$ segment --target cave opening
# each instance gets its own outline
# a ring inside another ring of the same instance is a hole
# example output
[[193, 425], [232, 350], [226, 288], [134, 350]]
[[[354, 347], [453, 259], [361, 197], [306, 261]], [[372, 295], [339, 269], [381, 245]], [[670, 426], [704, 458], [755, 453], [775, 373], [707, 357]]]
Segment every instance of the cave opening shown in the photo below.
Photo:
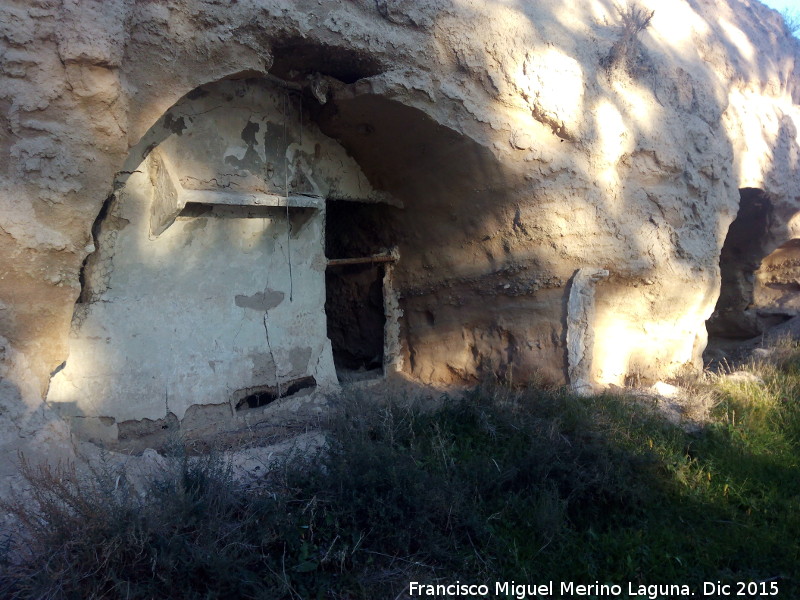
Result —
[[326, 216], [325, 254], [329, 262], [326, 271], [326, 310], [328, 336], [331, 341], [334, 364], [340, 383], [383, 377], [387, 355], [386, 344], [387, 320], [386, 296], [390, 293], [388, 272], [395, 261], [395, 256], [389, 248], [385, 220], [392, 207], [370, 203], [347, 201], [328, 201]]
[[724, 358], [736, 358], [736, 348], [744, 342], [760, 336], [776, 325], [790, 318], [785, 311], [777, 310], [762, 301], [765, 294], [764, 278], [761, 274], [774, 246], [771, 232], [775, 219], [775, 210], [770, 198], [763, 190], [755, 188], [741, 188], [739, 212], [731, 224], [720, 254], [721, 290], [714, 312], [706, 323], [709, 336], [709, 341], [706, 356], [707, 361]]

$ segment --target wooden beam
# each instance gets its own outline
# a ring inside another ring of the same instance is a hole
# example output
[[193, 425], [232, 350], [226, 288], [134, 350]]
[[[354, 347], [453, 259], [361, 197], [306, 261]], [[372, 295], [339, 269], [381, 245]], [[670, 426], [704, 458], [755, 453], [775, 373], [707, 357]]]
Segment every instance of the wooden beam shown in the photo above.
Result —
[[327, 264], [330, 267], [343, 266], [347, 265], [368, 264], [383, 263], [396, 262], [396, 257], [390, 254], [380, 254], [372, 256], [353, 258], [328, 259]]

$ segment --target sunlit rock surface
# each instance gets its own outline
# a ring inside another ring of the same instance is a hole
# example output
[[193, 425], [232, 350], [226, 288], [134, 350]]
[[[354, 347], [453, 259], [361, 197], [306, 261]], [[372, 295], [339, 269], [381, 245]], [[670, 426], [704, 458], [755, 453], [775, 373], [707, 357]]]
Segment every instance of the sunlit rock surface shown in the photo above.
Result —
[[[699, 367], [707, 326], [720, 292], [720, 253], [744, 190], [759, 190], [773, 207], [753, 269], [731, 274], [731, 282], [749, 278], [763, 257], [800, 235], [798, 42], [786, 33], [778, 14], [750, 0], [643, 0], [656, 14], [636, 42], [621, 48], [624, 2], [380, 2], [176, 1], [1, 0], [0, 27], [0, 334], [19, 359], [4, 365], [4, 404], [34, 393], [39, 403], [49, 387], [66, 405], [85, 393], [108, 404], [71, 413], [98, 419], [180, 419], [195, 392], [205, 402], [233, 403], [238, 387], [275, 387], [284, 374], [335, 378], [325, 334], [323, 247], [364, 257], [394, 252], [382, 273], [384, 289], [367, 290], [387, 310], [383, 356], [360, 357], [352, 346], [341, 351], [426, 384], [472, 383], [485, 375], [568, 383], [569, 298], [574, 276], [582, 268], [610, 273], [593, 284], [592, 335], [591, 356], [581, 355], [581, 383], [590, 387], [662, 379], [687, 365]], [[320, 207], [298, 231], [305, 235], [293, 274], [303, 295], [288, 305], [283, 240], [288, 220], [276, 217], [206, 221], [218, 233], [202, 238], [201, 214], [181, 212], [202, 193], [243, 181], [246, 194], [281, 195], [281, 169], [306, 177], [283, 183], [283, 193], [311, 194]], [[239, 142], [191, 147], [177, 159], [165, 145], [194, 131], [207, 140], [216, 129], [214, 111], [228, 121]], [[293, 152], [282, 140], [283, 103], [307, 117], [304, 126], [320, 145]], [[181, 279], [193, 248], [218, 261], [210, 295]], [[174, 107], [197, 101], [215, 81], [232, 90], [227, 109], [177, 114]], [[108, 290], [95, 294], [108, 257], [140, 276], [136, 303], [111, 271]], [[248, 107], [242, 86], [272, 86], [277, 104], [233, 125]], [[339, 230], [323, 233], [326, 208], [332, 201], [353, 203]], [[245, 355], [269, 356], [264, 322], [278, 327], [283, 357], [246, 362]], [[128, 348], [134, 335], [152, 336], [139, 361], [101, 350]], [[124, 381], [143, 384], [135, 409], [113, 398]], [[184, 391], [178, 409], [167, 408], [162, 389]], [[101, 245], [119, 227], [110, 255]], [[730, 305], [746, 311], [749, 299], [740, 295]], [[43, 404], [35, 408], [44, 423], [53, 413]], [[340, 317], [355, 301], [330, 309]], [[193, 333], [198, 339], [191, 349], [180, 344]], [[346, 296], [370, 287], [351, 283]], [[212, 369], [237, 375], [215, 380]], [[8, 442], [9, 454], [29, 442]], [[173, 278], [169, 307], [162, 301]], [[0, 415], [17, 423], [17, 410]], [[224, 341], [219, 357], [211, 339]]]

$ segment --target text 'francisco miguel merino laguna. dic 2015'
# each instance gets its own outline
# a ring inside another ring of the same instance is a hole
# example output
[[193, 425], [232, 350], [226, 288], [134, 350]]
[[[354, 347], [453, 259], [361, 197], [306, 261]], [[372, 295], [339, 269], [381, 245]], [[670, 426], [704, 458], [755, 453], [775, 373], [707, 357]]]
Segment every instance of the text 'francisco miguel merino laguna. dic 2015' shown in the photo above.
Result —
[[483, 584], [466, 584], [459, 581], [448, 584], [426, 584], [411, 581], [409, 585], [409, 597], [438, 597], [442, 598], [463, 597], [470, 598], [491, 597], [512, 598], [519, 600], [532, 599], [538, 597], [554, 597], [565, 598], [586, 596], [607, 597], [640, 597], [652, 600], [663, 597], [677, 597], [693, 595], [688, 585], [646, 585], [629, 582], [624, 585], [595, 582], [591, 584], [577, 584], [573, 582], [551, 582], [537, 584], [517, 583], [513, 581], [495, 582], [491, 585]]

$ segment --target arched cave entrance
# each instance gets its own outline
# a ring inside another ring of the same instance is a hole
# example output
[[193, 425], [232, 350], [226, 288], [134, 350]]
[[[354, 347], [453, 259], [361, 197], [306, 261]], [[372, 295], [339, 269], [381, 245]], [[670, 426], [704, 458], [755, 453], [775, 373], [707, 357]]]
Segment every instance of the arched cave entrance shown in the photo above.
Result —
[[[337, 383], [337, 368], [383, 372], [385, 333], [398, 322], [381, 313], [391, 277], [387, 276], [397, 256], [387, 239], [375, 239], [376, 219], [391, 197], [375, 189], [341, 144], [321, 132], [306, 107], [303, 90], [268, 79], [235, 79], [208, 84], [193, 91], [168, 110], [134, 148], [114, 194], [105, 202], [93, 229], [96, 251], [87, 259], [81, 274], [82, 292], [75, 308], [68, 361], [52, 379], [47, 401], [73, 422], [75, 432], [87, 438], [110, 443], [171, 427], [170, 423], [199, 428], [316, 387], [329, 388]], [[326, 287], [336, 260], [356, 261], [337, 270], [371, 269], [372, 282], [348, 276], [344, 288], [354, 302], [333, 304], [326, 320]], [[340, 365], [336, 365], [328, 331], [349, 331], [351, 338], [335, 337]], [[379, 302], [370, 305], [374, 284], [378, 285]], [[334, 218], [325, 226], [329, 204]]]
[[[534, 257], [508, 265], [509, 250], [496, 235], [500, 228], [516, 222], [508, 194], [525, 182], [525, 174], [504, 171], [491, 149], [440, 122], [380, 83], [381, 66], [370, 57], [335, 48], [309, 47], [307, 39], [278, 42], [271, 77], [251, 78], [247, 75], [202, 86], [189, 93], [164, 114], [133, 149], [95, 226], [95, 251], [86, 262], [82, 276], [84, 291], [76, 308], [69, 360], [52, 379], [48, 401], [92, 437], [111, 440], [178, 423], [182, 430], [225, 418], [246, 419], [284, 405], [276, 399], [346, 380], [404, 371], [426, 383], [475, 380], [481, 372], [501, 372], [513, 362], [523, 368], [553, 359], [561, 369], [555, 333], [544, 332], [528, 304], [517, 297], [497, 297], [498, 305], [487, 311], [486, 297], [511, 288], [508, 278], [523, 269], [541, 270]], [[560, 292], [557, 286], [537, 290], [533, 312], [559, 326]]]

